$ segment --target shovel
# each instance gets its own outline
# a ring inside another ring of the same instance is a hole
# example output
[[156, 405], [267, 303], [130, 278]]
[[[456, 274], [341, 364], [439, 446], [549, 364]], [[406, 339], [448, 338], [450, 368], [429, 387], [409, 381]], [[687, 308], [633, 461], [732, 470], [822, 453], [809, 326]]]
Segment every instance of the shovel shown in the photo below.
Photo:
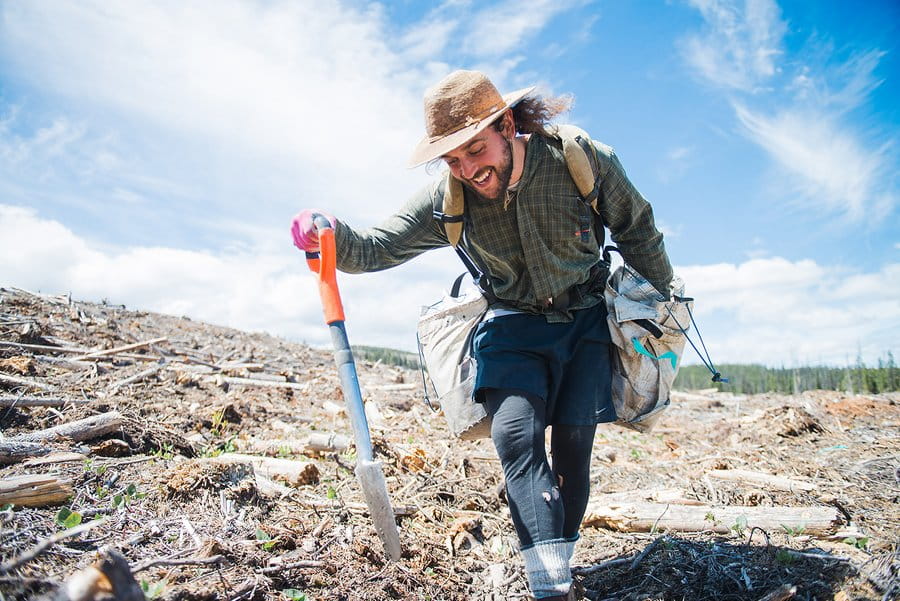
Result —
[[380, 462], [374, 460], [372, 444], [355, 366], [344, 323], [345, 318], [336, 279], [336, 247], [333, 227], [326, 218], [316, 214], [313, 221], [319, 235], [320, 253], [306, 253], [306, 260], [311, 270], [316, 274], [326, 323], [329, 327], [333, 345], [335, 361], [339, 372], [343, 394], [353, 430], [357, 453], [355, 473], [364, 493], [365, 499], [377, 533], [382, 541], [388, 558], [392, 561], [399, 561], [401, 553], [399, 534]]

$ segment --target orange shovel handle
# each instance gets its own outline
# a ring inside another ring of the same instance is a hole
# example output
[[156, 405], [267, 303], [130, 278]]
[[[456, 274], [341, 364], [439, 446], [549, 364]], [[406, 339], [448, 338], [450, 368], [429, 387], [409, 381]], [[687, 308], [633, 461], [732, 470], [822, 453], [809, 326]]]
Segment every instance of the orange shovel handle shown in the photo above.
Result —
[[326, 324], [331, 324], [338, 321], [344, 321], [345, 317], [336, 279], [336, 247], [334, 230], [326, 219], [317, 217], [314, 221], [317, 227], [320, 247], [319, 253], [307, 253], [306, 257], [308, 266], [317, 275], [319, 291]]

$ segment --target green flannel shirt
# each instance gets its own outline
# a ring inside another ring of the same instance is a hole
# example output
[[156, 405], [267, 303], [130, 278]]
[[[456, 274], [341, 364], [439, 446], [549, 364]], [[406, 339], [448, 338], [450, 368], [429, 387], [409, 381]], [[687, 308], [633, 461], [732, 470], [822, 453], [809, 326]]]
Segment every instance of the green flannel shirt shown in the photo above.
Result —
[[[550, 322], [570, 321], [572, 311], [593, 306], [603, 299], [603, 286], [592, 286], [574, 297], [574, 302], [563, 309], [555, 308], [550, 300], [591, 279], [591, 270], [603, 257], [594, 234], [591, 208], [582, 201], [565, 163], [560, 141], [533, 134], [527, 144], [524, 168], [512, 201], [504, 208], [503, 200], [485, 201], [465, 188], [464, 236], [468, 251], [488, 274], [499, 305], [545, 315]], [[394, 215], [374, 228], [358, 232], [339, 220], [336, 227], [337, 267], [344, 272], [355, 273], [377, 271], [398, 265], [428, 250], [450, 245], [441, 222], [433, 217], [434, 206], [440, 207], [446, 183], [446, 176], [419, 191]], [[601, 174], [600, 215], [626, 262], [651, 282], [658, 290], [667, 292], [672, 270], [664, 247], [662, 234], [656, 229], [651, 207], [629, 180], [611, 147], [594, 142]], [[592, 280], [605, 282], [606, 273], [595, 274]]]

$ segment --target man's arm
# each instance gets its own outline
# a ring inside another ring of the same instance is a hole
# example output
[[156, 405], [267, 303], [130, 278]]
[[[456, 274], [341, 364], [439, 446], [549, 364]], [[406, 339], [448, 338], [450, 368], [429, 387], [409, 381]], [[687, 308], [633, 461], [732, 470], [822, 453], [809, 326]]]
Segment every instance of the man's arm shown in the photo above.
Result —
[[608, 146], [594, 142], [600, 166], [601, 180], [601, 196], [600, 213], [625, 261], [642, 275], [659, 291], [668, 297], [669, 285], [673, 274], [671, 265], [665, 250], [662, 233], [656, 228], [651, 205], [631, 183], [614, 151]]
[[338, 219], [335, 231], [337, 251], [337, 268], [348, 273], [357, 273], [378, 271], [399, 265], [428, 250], [449, 245], [442, 224], [433, 218], [433, 195], [442, 193], [434, 183], [422, 189], [396, 213], [377, 226], [359, 232]]

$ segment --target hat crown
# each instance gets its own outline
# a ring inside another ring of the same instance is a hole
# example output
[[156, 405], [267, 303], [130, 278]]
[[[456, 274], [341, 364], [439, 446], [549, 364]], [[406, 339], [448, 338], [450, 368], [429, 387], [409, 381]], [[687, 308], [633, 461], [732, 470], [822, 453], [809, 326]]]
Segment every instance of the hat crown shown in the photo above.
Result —
[[458, 70], [450, 74], [426, 91], [424, 98], [425, 126], [427, 135], [433, 139], [444, 137], [468, 126], [477, 123], [494, 114], [506, 106], [504, 99], [492, 82], [482, 73], [474, 71]]

